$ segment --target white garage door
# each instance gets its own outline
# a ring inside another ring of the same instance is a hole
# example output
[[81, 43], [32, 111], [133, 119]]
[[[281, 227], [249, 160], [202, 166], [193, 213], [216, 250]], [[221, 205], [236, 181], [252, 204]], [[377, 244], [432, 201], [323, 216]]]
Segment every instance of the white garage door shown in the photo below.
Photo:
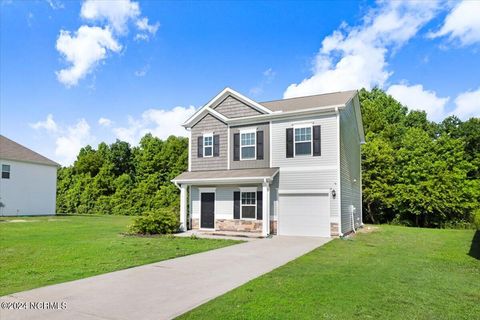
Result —
[[279, 235], [304, 236], [319, 236], [330, 237], [330, 218], [329, 199], [328, 194], [282, 194], [279, 197], [278, 230]]

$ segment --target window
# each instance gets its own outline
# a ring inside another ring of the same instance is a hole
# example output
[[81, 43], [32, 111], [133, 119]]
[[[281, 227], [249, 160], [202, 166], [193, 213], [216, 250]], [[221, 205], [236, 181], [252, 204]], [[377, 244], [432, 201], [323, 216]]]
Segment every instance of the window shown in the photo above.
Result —
[[203, 148], [204, 148], [203, 152], [203, 156], [206, 157], [212, 157], [213, 155], [213, 134], [203, 135]]
[[255, 219], [256, 217], [256, 192], [241, 192], [241, 218], [244, 219]]
[[2, 173], [1, 177], [4, 179], [10, 179], [10, 165], [2, 165]]
[[241, 149], [240, 156], [240, 160], [247, 160], [256, 159], [256, 132], [245, 132], [240, 134], [240, 145]]
[[311, 155], [312, 153], [312, 128], [310, 127], [300, 127], [294, 129], [294, 139], [295, 155]]

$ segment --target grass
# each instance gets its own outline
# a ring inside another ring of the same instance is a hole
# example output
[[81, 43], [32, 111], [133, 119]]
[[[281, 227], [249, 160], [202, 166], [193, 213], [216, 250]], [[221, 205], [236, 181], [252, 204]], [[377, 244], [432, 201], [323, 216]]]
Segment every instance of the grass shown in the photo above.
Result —
[[[123, 216], [59, 216], [55, 217], [2, 218], [0, 224], [0, 296], [7, 294], [43, 286], [77, 279], [182, 256], [218, 248], [237, 243], [236, 241], [167, 237], [138, 237], [122, 235], [132, 218]], [[6, 222], [10, 220], [20, 220], [26, 220], [26, 222]]]
[[480, 312], [480, 230], [475, 234], [476, 242], [472, 243], [475, 230], [443, 230], [382, 226], [376, 232], [359, 234], [351, 240], [335, 240], [273, 271], [203, 305], [180, 317], [182, 319], [472, 319], [478, 319]]

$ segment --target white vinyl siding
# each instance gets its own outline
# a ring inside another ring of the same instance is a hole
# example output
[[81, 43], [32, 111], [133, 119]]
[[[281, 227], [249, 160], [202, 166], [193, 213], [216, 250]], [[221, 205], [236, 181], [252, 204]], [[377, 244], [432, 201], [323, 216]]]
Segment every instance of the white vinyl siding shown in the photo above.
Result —
[[[326, 189], [328, 190], [333, 189], [337, 189], [338, 184], [337, 181], [338, 171], [335, 169], [317, 169], [313, 168], [309, 169], [308, 168], [299, 170], [290, 171], [280, 168], [278, 187], [281, 190], [303, 190]], [[338, 191], [337, 193], [337, 198], [333, 199], [330, 195], [330, 211], [332, 223], [339, 217], [338, 197]]]
[[[339, 185], [338, 176], [339, 149], [337, 143], [337, 122], [335, 114], [321, 116], [315, 116], [296, 119], [277, 121], [272, 122], [271, 133], [272, 139], [272, 167], [280, 167], [278, 187], [280, 189], [292, 190], [323, 189], [334, 189], [338, 190]], [[286, 158], [286, 129], [302, 123], [307, 123], [311, 126], [317, 125], [321, 125], [321, 156], [301, 156], [290, 158]], [[332, 222], [336, 222], [339, 216], [339, 205], [338, 196], [334, 200], [330, 195], [330, 213]]]
[[[231, 185], [219, 186], [217, 184], [215, 191], [215, 219], [233, 219], [233, 191], [240, 191], [240, 186]], [[190, 189], [190, 212], [193, 219], [199, 219], [200, 214], [199, 187], [193, 185]], [[253, 185], [260, 190], [261, 190], [261, 185]]]
[[54, 215], [56, 212], [56, 193], [57, 167], [52, 166], [12, 160], [0, 159], [2, 166], [9, 166], [10, 175], [9, 179], [0, 179], [0, 201], [5, 205], [0, 210], [0, 215]]
[[[282, 168], [289, 167], [328, 166], [338, 165], [338, 153], [336, 123], [336, 118], [335, 114], [328, 115], [277, 121], [273, 121], [271, 130], [272, 150], [272, 167], [278, 167]], [[294, 127], [296, 123], [309, 122], [310, 126], [321, 125], [321, 156], [307, 156], [288, 158], [286, 156], [286, 129]]]
[[360, 142], [355, 117], [355, 109], [352, 103], [349, 103], [346, 108], [341, 111], [340, 116], [340, 168], [341, 190], [341, 232], [345, 233], [352, 230], [352, 205], [355, 211], [353, 220], [356, 228], [360, 226], [361, 221], [361, 163]]

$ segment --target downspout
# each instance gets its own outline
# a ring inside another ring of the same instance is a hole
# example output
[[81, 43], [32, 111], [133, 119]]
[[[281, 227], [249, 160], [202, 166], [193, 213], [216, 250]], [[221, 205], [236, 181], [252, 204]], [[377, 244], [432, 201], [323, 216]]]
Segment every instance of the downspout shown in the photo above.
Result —
[[341, 220], [342, 207], [341, 209], [341, 177], [340, 172], [341, 168], [340, 153], [340, 115], [338, 106], [335, 106], [335, 111], [337, 123], [337, 143], [338, 149], [337, 178], [338, 183], [337, 186], [337, 193], [338, 201], [337, 199], [338, 209], [338, 221], [337, 219], [338, 227], [338, 235], [339, 237], [343, 237]]
[[179, 185], [177, 181], [173, 181], [173, 182], [178, 189], [181, 190], [181, 187]]
[[352, 229], [355, 234], [356, 232], [354, 220], [354, 212], [356, 209], [352, 204], [351, 206], [351, 215]]

